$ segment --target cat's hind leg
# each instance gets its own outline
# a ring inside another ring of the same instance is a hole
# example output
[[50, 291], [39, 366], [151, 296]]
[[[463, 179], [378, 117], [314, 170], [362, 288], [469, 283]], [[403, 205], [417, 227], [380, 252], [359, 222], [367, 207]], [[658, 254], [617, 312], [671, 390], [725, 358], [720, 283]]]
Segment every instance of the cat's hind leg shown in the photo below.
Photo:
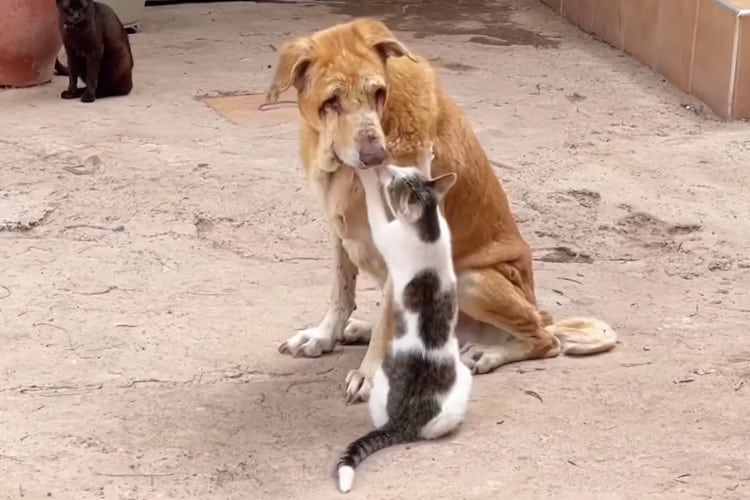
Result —
[[97, 89], [97, 98], [128, 95], [131, 91], [133, 86], [132, 81], [132, 63], [129, 52], [124, 48], [118, 52], [109, 52], [105, 55], [109, 58], [102, 61], [102, 67], [100, 73], [99, 85]]
[[422, 429], [420, 434], [423, 439], [437, 439], [448, 434], [456, 429], [464, 420], [468, 405], [473, 380], [471, 372], [460, 360], [456, 359], [456, 380], [453, 386], [446, 395], [442, 398], [440, 413], [426, 424]]
[[380, 366], [373, 377], [373, 386], [370, 394], [370, 398], [368, 403], [371, 418], [373, 423], [376, 428], [381, 428], [388, 422], [389, 418], [387, 410], [387, 405], [390, 386], [388, 379]]

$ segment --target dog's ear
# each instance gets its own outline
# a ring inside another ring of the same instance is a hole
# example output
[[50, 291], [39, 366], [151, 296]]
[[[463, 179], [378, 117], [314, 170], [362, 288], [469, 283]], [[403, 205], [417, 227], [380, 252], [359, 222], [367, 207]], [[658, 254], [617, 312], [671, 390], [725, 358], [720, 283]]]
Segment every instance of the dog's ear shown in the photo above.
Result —
[[281, 49], [274, 78], [266, 94], [266, 102], [278, 102], [279, 94], [293, 85], [300, 91], [304, 88], [304, 83], [305, 73], [312, 61], [312, 51], [309, 39], [305, 38], [300, 38], [284, 44]]
[[356, 29], [360, 32], [363, 37], [379, 54], [384, 61], [389, 57], [400, 57], [405, 56], [413, 61], [417, 61], [416, 57], [408, 50], [404, 44], [397, 40], [388, 28], [380, 21], [370, 18], [362, 18], [352, 21]]
[[449, 172], [439, 176], [429, 181], [428, 185], [435, 190], [440, 198], [441, 198], [446, 194], [449, 189], [453, 187], [457, 179], [457, 174], [453, 172]]
[[390, 57], [398, 57], [405, 56], [416, 63], [417, 61], [416, 57], [398, 40], [392, 38], [390, 39], [379, 40], [373, 43], [373, 47], [375, 48], [384, 60]]

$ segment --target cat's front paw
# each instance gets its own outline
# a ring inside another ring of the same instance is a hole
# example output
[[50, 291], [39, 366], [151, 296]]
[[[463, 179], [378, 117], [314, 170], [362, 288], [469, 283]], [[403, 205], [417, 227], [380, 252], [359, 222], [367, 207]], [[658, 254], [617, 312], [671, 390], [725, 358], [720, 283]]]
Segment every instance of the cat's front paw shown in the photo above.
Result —
[[81, 91], [77, 89], [75, 90], [66, 90], [62, 91], [60, 95], [62, 99], [75, 99], [79, 97], [81, 97]]
[[86, 103], [90, 103], [95, 102], [96, 98], [94, 94], [87, 91], [82, 94], [80, 101]]

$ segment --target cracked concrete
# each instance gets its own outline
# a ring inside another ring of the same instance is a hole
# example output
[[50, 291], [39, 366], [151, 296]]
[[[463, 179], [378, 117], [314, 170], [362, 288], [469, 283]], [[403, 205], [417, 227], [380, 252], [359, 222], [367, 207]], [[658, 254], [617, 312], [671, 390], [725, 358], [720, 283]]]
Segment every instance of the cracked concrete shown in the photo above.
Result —
[[[361, 359], [363, 348], [341, 348], [316, 360], [282, 357], [276, 349], [294, 330], [320, 321], [328, 294], [330, 265], [325, 223], [298, 165], [296, 125], [232, 123], [206, 104], [203, 97], [263, 93], [283, 41], [369, 11], [391, 22], [408, 46], [432, 59], [447, 90], [465, 110], [505, 184], [522, 230], [535, 251], [538, 300], [557, 317], [589, 313], [607, 319], [621, 332], [621, 344], [612, 353], [587, 359], [563, 358], [512, 365], [477, 379], [467, 422], [458, 434], [441, 442], [394, 448], [371, 457], [359, 471], [351, 499], [638, 499], [747, 498], [750, 487], [747, 426], [750, 356], [746, 333], [750, 307], [748, 200], [750, 135], [747, 123], [722, 123], [632, 59], [583, 34], [534, 0], [482, 1], [472, 19], [467, 2], [436, 2], [423, 20], [415, 4], [381, 1], [354, 9], [340, 3], [246, 2], [147, 8], [140, 33], [131, 37], [136, 60], [134, 94], [89, 105], [59, 100], [65, 78], [32, 89], [0, 91], [0, 199], [22, 199], [52, 209], [35, 227], [0, 232], [0, 499], [212, 500], [327, 499], [337, 496], [330, 471], [341, 448], [369, 428], [365, 406], [343, 404], [343, 378]], [[360, 281], [358, 317], [372, 320], [379, 297], [371, 280]]]

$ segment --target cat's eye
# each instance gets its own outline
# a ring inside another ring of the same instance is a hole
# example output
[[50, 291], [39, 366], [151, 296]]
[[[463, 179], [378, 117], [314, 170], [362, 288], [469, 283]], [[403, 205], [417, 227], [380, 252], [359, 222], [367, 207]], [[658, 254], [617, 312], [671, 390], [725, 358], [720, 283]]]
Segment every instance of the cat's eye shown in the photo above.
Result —
[[330, 113], [334, 113], [338, 114], [342, 111], [340, 98], [335, 95], [324, 101], [320, 108], [320, 114]]

